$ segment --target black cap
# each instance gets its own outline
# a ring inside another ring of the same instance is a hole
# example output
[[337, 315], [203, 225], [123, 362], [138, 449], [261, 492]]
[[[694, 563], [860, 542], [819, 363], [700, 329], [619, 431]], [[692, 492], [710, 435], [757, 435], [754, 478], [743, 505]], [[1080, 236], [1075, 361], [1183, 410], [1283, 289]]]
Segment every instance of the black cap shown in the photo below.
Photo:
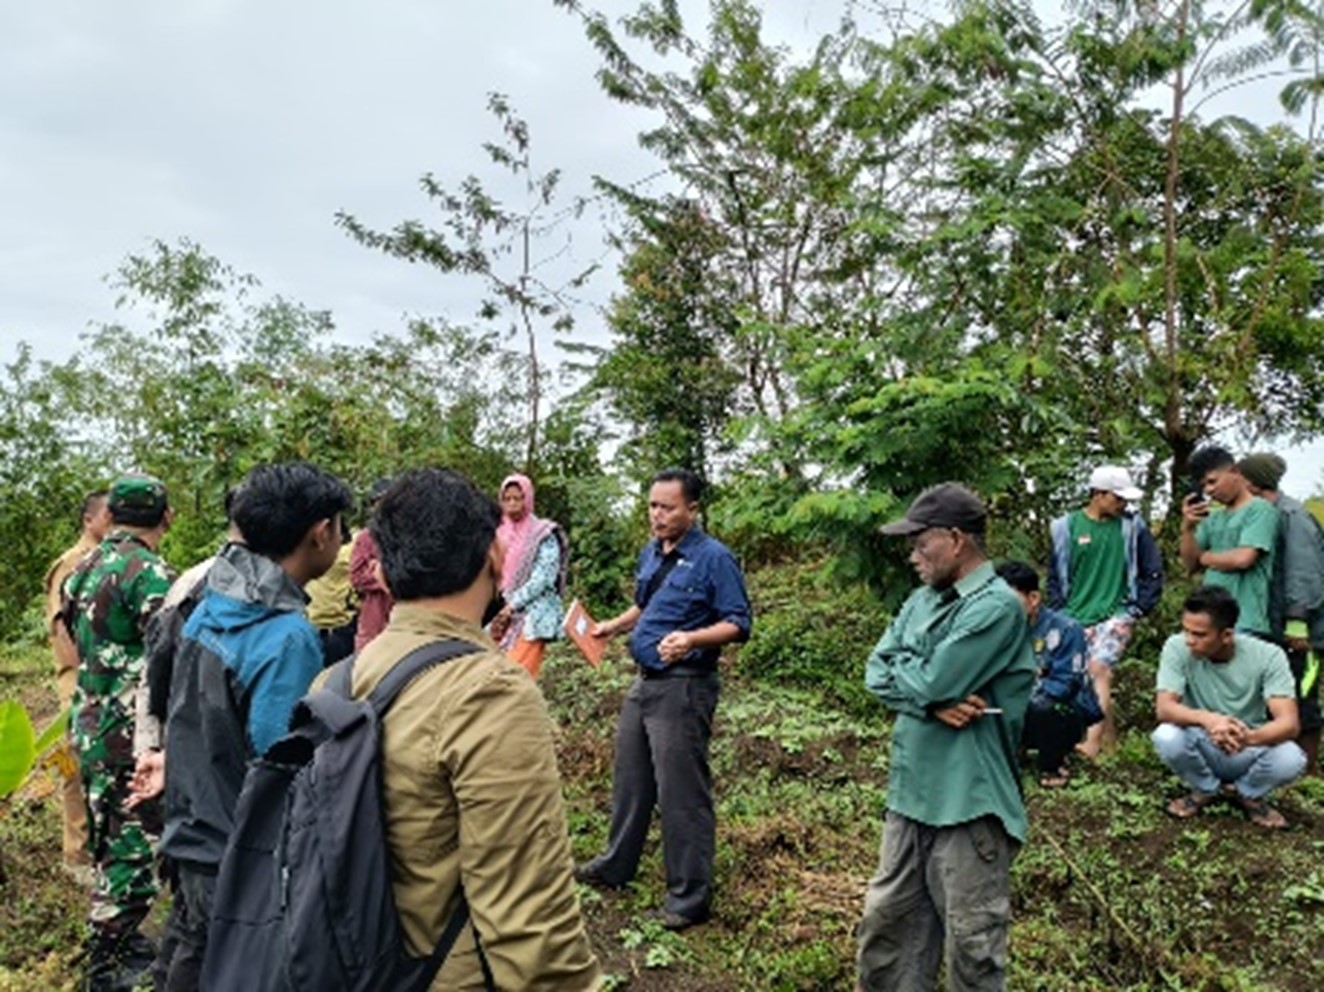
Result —
[[987, 511], [982, 501], [973, 492], [957, 483], [947, 482], [927, 489], [912, 502], [904, 517], [880, 528], [881, 533], [891, 536], [912, 535], [933, 527], [958, 529], [967, 533], [982, 534], [985, 529]]

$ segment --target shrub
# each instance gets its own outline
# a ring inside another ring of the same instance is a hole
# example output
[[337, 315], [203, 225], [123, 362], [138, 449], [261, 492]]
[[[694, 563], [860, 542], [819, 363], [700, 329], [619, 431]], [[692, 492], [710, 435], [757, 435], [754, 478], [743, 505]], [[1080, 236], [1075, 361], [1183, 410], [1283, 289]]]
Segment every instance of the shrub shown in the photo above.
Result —
[[755, 614], [754, 629], [749, 643], [741, 650], [739, 663], [742, 674], [754, 680], [775, 682], [819, 690], [826, 705], [837, 705], [861, 715], [878, 712], [872, 698], [862, 685], [865, 659], [889, 620], [875, 596], [862, 584], [839, 586], [825, 577], [825, 562], [812, 561], [765, 567], [748, 576]]

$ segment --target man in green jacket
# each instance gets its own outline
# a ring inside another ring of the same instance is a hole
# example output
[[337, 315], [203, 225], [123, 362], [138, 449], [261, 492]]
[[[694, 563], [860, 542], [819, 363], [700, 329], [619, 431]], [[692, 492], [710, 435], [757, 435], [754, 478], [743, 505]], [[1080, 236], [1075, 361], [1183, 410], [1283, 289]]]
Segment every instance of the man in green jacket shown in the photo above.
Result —
[[1009, 865], [1026, 837], [1027, 823], [1018, 783], [1017, 748], [1036, 671], [1023, 610], [1015, 593], [995, 573], [983, 547], [987, 510], [975, 494], [953, 482], [927, 489], [911, 505], [904, 518], [885, 526], [882, 533], [912, 538], [911, 561], [924, 585], [910, 596], [869, 657], [865, 684], [895, 715], [885, 821], [878, 870], [869, 884], [858, 934], [861, 990], [934, 989], [941, 961], [945, 956], [949, 988], [956, 992], [1004, 989], [1010, 909]]

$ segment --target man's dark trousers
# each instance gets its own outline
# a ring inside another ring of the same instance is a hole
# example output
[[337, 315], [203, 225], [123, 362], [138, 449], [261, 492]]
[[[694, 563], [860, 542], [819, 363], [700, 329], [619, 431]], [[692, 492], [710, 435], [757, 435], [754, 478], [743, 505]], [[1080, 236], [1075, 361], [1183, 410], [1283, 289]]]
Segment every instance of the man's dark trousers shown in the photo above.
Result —
[[609, 884], [623, 886], [634, 878], [643, 849], [655, 804], [660, 810], [667, 893], [663, 910], [698, 922], [708, 918], [715, 842], [715, 819], [708, 751], [720, 680], [716, 672], [686, 673], [667, 671], [638, 676], [623, 702], [616, 742], [610, 834], [606, 852], [589, 866]]

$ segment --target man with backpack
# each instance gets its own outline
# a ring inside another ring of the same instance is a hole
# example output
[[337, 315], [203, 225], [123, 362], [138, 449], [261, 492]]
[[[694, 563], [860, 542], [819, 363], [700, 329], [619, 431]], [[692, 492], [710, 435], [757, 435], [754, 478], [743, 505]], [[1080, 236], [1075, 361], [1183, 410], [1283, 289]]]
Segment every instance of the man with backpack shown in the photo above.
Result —
[[322, 669], [322, 648], [316, 632], [304, 615], [307, 599], [302, 586], [330, 568], [340, 547], [341, 515], [353, 502], [349, 488], [334, 476], [305, 462], [259, 466], [248, 475], [233, 501], [232, 522], [246, 542], [226, 544], [208, 570], [204, 595], [185, 623], [174, 660], [165, 733], [165, 827], [160, 852], [175, 862], [178, 874], [174, 905], [153, 975], [158, 991], [198, 989], [217, 871], [233, 826], [233, 817], [248, 762], [285, 734], [292, 709]]
[[1043, 605], [1038, 574], [1032, 566], [1020, 561], [1007, 561], [996, 568], [996, 573], [1017, 593], [1025, 609], [1037, 671], [1022, 735], [1022, 747], [1036, 752], [1041, 785], [1047, 788], [1063, 787], [1068, 781], [1067, 757], [1084, 736], [1088, 727], [1102, 720], [1103, 714], [1086, 667], [1087, 649], [1083, 628], [1072, 618]]
[[1297, 741], [1307, 758], [1306, 775], [1319, 775], [1319, 746], [1324, 717], [1321, 713], [1319, 694], [1320, 657], [1324, 654], [1324, 528], [1306, 505], [1282, 492], [1279, 487], [1288, 466], [1282, 457], [1273, 453], [1257, 453], [1241, 458], [1237, 466], [1251, 493], [1271, 503], [1278, 511], [1278, 528], [1270, 593], [1269, 618], [1271, 638], [1286, 651], [1297, 689], [1300, 729]]
[[[601, 975], [585, 931], [574, 883], [552, 723], [540, 692], [524, 670], [507, 659], [482, 627], [499, 608], [504, 552], [495, 536], [502, 514], [495, 501], [457, 473], [436, 468], [404, 472], [381, 499], [371, 528], [380, 552], [379, 571], [395, 602], [385, 630], [347, 664], [351, 698], [362, 701], [392, 683], [424, 653], [442, 648], [383, 709], [379, 742], [388, 872], [406, 955], [422, 963], [444, 957], [433, 989], [490, 988], [574, 992], [599, 988]], [[371, 977], [335, 987], [410, 989], [424, 987], [415, 981], [371, 984]], [[465, 920], [465, 903], [472, 925], [450, 949], [457, 922]], [[292, 865], [289, 904], [296, 906], [300, 880]], [[348, 673], [337, 665], [318, 684], [331, 685]], [[306, 963], [296, 960], [282, 965], [287, 974], [303, 970]], [[301, 983], [302, 987], [329, 988], [325, 977]], [[350, 912], [367, 910], [361, 897], [350, 902]], [[307, 921], [291, 920], [287, 925], [300, 930]], [[344, 879], [317, 889], [335, 889]], [[340, 809], [327, 815], [339, 823]]]

